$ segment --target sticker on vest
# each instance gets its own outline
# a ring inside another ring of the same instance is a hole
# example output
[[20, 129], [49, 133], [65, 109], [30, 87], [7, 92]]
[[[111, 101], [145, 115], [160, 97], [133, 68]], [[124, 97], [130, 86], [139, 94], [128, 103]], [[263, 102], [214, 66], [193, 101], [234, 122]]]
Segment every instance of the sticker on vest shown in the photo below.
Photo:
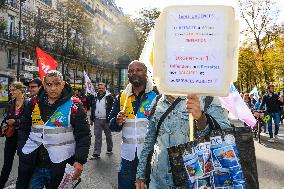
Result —
[[33, 110], [32, 115], [32, 125], [33, 127], [37, 126], [41, 126], [44, 125], [44, 121], [43, 123], [40, 113], [40, 110], [38, 104], [36, 103]]
[[71, 99], [65, 103], [57, 108], [57, 109], [54, 113], [49, 119], [47, 123], [44, 125], [51, 127], [63, 127], [67, 128], [69, 125], [69, 115], [71, 108], [72, 104], [72, 100]]

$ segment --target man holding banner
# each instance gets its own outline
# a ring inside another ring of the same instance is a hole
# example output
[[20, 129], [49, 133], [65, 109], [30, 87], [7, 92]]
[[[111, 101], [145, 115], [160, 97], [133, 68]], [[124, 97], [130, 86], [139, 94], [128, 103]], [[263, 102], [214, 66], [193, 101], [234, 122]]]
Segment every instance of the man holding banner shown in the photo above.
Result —
[[122, 131], [121, 157], [121, 161], [119, 170], [118, 175], [118, 189], [134, 189], [135, 187], [136, 171], [140, 155], [143, 147], [144, 141], [145, 136], [146, 136], [148, 119], [147, 118], [150, 113], [150, 106], [153, 100], [157, 94], [153, 89], [152, 80], [148, 79], [147, 74], [147, 68], [144, 63], [135, 60], [130, 63], [128, 69], [128, 77], [130, 82], [127, 86], [125, 90], [122, 91], [114, 102], [112, 110], [109, 118], [110, 120], [110, 130], [118, 132]]
[[[152, 172], [150, 176], [151, 180], [149, 188], [157, 189], [172, 188], [174, 187], [170, 163], [169, 161], [167, 148], [175, 145], [184, 143], [189, 141], [188, 133], [191, 132], [188, 125], [189, 121], [188, 113], [192, 113], [196, 124], [198, 137], [208, 134], [209, 130], [209, 125], [211, 119], [216, 120], [222, 130], [230, 127], [228, 118], [222, 107], [218, 98], [213, 98], [213, 100], [204, 113], [205, 100], [205, 96], [199, 97], [196, 95], [189, 95], [186, 97], [179, 97], [181, 100], [162, 122], [161, 127], [158, 134], [157, 128], [157, 124], [159, 120], [165, 112], [175, 100], [175, 97], [168, 95], [163, 95], [157, 104], [156, 110], [151, 117], [148, 124], [148, 131], [145, 140], [144, 146], [142, 151], [137, 169], [136, 184], [136, 189], [144, 189], [147, 158], [151, 150], [154, 150], [151, 165]], [[157, 136], [156, 142], [155, 140], [155, 136]]]

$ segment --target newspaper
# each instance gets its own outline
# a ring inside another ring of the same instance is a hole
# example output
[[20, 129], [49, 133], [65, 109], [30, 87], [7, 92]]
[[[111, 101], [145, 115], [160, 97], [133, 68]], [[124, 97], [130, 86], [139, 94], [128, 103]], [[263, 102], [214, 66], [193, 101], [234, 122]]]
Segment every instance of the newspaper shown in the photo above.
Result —
[[80, 178], [76, 180], [73, 180], [74, 171], [74, 167], [69, 164], [66, 164], [65, 173], [61, 182], [58, 189], [72, 189], [76, 187], [81, 181], [81, 179]]

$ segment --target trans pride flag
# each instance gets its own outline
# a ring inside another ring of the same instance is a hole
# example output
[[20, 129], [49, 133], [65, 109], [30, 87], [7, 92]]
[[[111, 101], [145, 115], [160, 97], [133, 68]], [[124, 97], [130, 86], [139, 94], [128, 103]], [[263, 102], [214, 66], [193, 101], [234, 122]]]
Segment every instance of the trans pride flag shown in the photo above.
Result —
[[251, 127], [254, 127], [256, 123], [256, 119], [254, 117], [252, 113], [241, 97], [239, 93], [235, 87], [234, 84], [231, 84], [230, 87], [230, 91], [229, 96], [225, 97], [219, 97], [220, 102], [221, 100], [222, 107], [226, 109], [235, 117], [240, 120], [244, 122]]

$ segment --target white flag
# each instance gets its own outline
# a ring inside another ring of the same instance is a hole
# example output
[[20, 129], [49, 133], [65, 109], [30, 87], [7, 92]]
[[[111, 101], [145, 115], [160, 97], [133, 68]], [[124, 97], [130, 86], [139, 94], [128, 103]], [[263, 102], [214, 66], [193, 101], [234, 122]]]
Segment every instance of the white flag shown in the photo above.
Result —
[[91, 95], [96, 96], [95, 88], [94, 87], [86, 72], [84, 70], [84, 77], [85, 81], [86, 93], [93, 94]]
[[259, 97], [258, 91], [256, 85], [250, 93], [249, 92], [250, 96], [252, 93], [254, 97], [253, 98], [258, 101]]
[[154, 39], [154, 29], [151, 29], [149, 33], [143, 49], [140, 56], [139, 61], [143, 62], [146, 65], [147, 69], [147, 76], [153, 80], [154, 83], [153, 76], [153, 57], [154, 51], [153, 53]]

